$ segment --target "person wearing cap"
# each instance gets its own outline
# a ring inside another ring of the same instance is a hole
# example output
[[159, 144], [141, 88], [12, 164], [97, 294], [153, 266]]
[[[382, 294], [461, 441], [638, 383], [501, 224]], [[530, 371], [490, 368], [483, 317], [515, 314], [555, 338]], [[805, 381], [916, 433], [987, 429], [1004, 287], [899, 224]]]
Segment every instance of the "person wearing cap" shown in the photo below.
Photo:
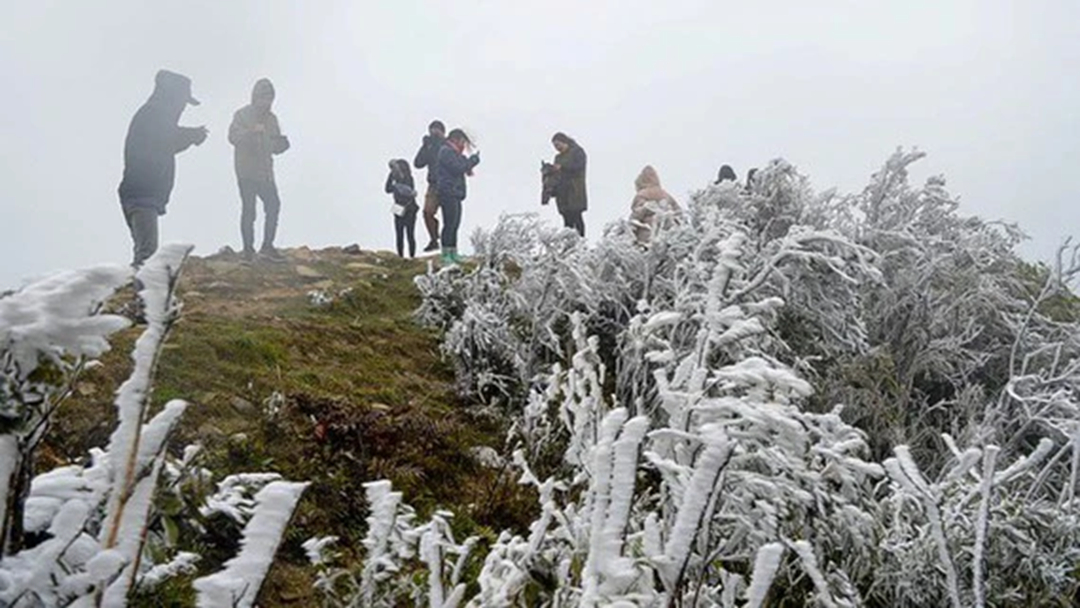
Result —
[[133, 241], [133, 266], [138, 267], [155, 252], [158, 246], [158, 217], [165, 214], [175, 179], [175, 155], [194, 145], [198, 146], [204, 142], [208, 134], [206, 127], [180, 127], [177, 122], [187, 105], [200, 105], [191, 93], [191, 80], [186, 76], [161, 69], [155, 76], [155, 87], [150, 97], [135, 114], [130, 124], [125, 141], [123, 177], [118, 192], [123, 213]]
[[441, 236], [442, 251], [441, 260], [444, 264], [458, 264], [461, 260], [457, 252], [457, 235], [461, 220], [462, 204], [467, 194], [466, 176], [471, 175], [473, 168], [480, 163], [479, 153], [474, 153], [466, 158], [464, 153], [472, 144], [462, 129], [453, 129], [437, 155], [435, 168], [436, 180], [435, 184], [440, 207], [442, 211], [444, 224]]
[[439, 223], [436, 213], [440, 207], [435, 186], [435, 167], [437, 156], [444, 143], [446, 130], [443, 122], [439, 120], [433, 120], [428, 127], [428, 134], [422, 137], [422, 144], [414, 160], [414, 167], [418, 169], [427, 168], [427, 181], [428, 185], [425, 195], [423, 213], [425, 226], [429, 234], [429, 243], [424, 247], [425, 252], [435, 251], [440, 248], [439, 229]]
[[585, 237], [585, 229], [583, 214], [587, 209], [586, 173], [587, 155], [578, 143], [564, 133], [558, 132], [552, 138], [552, 143], [557, 152], [552, 165], [558, 178], [555, 190], [555, 195], [558, 211], [563, 218], [565, 227], [573, 229], [581, 236]]
[[262, 78], [255, 83], [251, 95], [251, 103], [236, 111], [229, 129], [228, 140], [234, 147], [234, 163], [242, 206], [241, 217], [241, 231], [244, 259], [254, 258], [254, 227], [256, 215], [256, 198], [262, 199], [264, 214], [264, 229], [260, 253], [271, 259], [282, 259], [274, 246], [281, 203], [275, 180], [273, 156], [284, 152], [290, 148], [289, 140], [282, 135], [277, 117], [271, 110], [275, 95], [274, 86], [268, 78]]

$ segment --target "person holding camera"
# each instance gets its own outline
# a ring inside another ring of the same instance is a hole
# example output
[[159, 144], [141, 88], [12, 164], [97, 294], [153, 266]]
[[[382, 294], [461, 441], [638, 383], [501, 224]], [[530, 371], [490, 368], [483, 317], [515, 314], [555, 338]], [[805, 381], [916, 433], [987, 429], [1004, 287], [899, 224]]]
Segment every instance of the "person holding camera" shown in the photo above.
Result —
[[558, 132], [552, 138], [552, 143], [557, 152], [551, 167], [555, 172], [556, 179], [553, 184], [558, 213], [563, 217], [565, 227], [576, 230], [581, 237], [585, 237], [585, 229], [583, 214], [587, 209], [586, 170], [587, 156], [584, 150], [575, 140], [564, 133]]
[[265, 218], [263, 237], [260, 253], [273, 260], [282, 260], [281, 256], [274, 246], [281, 203], [274, 176], [273, 157], [289, 149], [290, 142], [281, 132], [277, 117], [271, 110], [275, 97], [275, 90], [271, 80], [264, 78], [257, 81], [254, 85], [250, 104], [236, 111], [229, 130], [228, 140], [234, 147], [234, 162], [242, 206], [241, 219], [241, 234], [243, 242], [243, 254], [246, 260], [254, 257], [254, 226], [256, 215], [256, 198], [262, 199]]
[[191, 93], [191, 80], [186, 76], [165, 70], [156, 73], [154, 92], [133, 117], [125, 140], [123, 177], [118, 192], [125, 219], [133, 240], [133, 266], [138, 267], [155, 252], [158, 246], [158, 218], [165, 214], [175, 179], [176, 155], [195, 145], [201, 145], [209, 135], [206, 127], [180, 127], [177, 122], [187, 105], [200, 105]]
[[445, 124], [439, 120], [433, 120], [428, 127], [428, 134], [422, 138], [422, 144], [414, 160], [414, 167], [418, 169], [427, 168], [427, 181], [428, 185], [425, 195], [423, 213], [425, 226], [429, 234], [429, 243], [424, 247], [425, 252], [437, 251], [440, 247], [439, 224], [436, 214], [440, 206], [435, 185], [436, 179], [436, 164], [437, 156], [445, 141]]
[[462, 204], [467, 194], [466, 176], [472, 175], [472, 169], [480, 163], [479, 153], [474, 153], [468, 157], [463, 154], [472, 144], [463, 129], [455, 129], [450, 132], [437, 157], [435, 169], [436, 179], [435, 183], [439, 204], [442, 211], [444, 224], [441, 236], [442, 251], [441, 260], [444, 264], [458, 264], [461, 260], [457, 252], [457, 236], [462, 214]]

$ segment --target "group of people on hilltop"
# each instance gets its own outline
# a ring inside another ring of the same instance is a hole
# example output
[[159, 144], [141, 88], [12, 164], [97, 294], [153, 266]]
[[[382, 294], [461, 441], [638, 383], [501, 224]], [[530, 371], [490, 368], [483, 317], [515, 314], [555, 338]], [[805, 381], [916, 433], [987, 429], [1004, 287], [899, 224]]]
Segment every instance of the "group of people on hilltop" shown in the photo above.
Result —
[[[472, 150], [472, 144], [467, 134], [461, 129], [453, 129], [447, 135], [444, 123], [436, 119], [430, 125], [412, 164], [418, 169], [427, 169], [427, 188], [424, 195], [423, 218], [430, 239], [423, 251], [429, 252], [441, 249], [441, 260], [445, 263], [459, 263], [461, 259], [457, 250], [457, 238], [462, 216], [462, 205], [467, 195], [466, 178], [480, 162], [479, 153]], [[390, 170], [384, 190], [394, 198], [394, 213], [397, 255], [404, 257], [406, 240], [410, 257], [415, 257], [416, 250], [415, 233], [416, 216], [420, 211], [415, 183], [407, 160], [398, 158], [389, 161]], [[440, 232], [437, 211], [442, 211], [443, 224]]]
[[[155, 252], [158, 246], [158, 218], [165, 214], [175, 180], [175, 156], [193, 146], [200, 146], [208, 136], [207, 127], [182, 127], [177, 124], [186, 106], [201, 103], [192, 96], [192, 82], [187, 76], [161, 69], [155, 76], [155, 86], [150, 98], [138, 109], [130, 124], [124, 146], [124, 173], [119, 189], [121, 207], [133, 241], [133, 266], [139, 266]], [[265, 221], [260, 254], [271, 259], [281, 259], [274, 245], [281, 204], [274, 176], [273, 157], [289, 149], [289, 139], [282, 134], [276, 115], [271, 110], [275, 97], [275, 90], [270, 80], [263, 78], [254, 83], [250, 103], [235, 112], [227, 137], [234, 148], [234, 164], [241, 201], [241, 232], [244, 258], [250, 260], [255, 256], [254, 233], [257, 199], [263, 202]]]
[[[461, 261], [457, 249], [457, 235], [462, 215], [462, 204], [467, 195], [466, 179], [479, 162], [479, 154], [475, 151], [467, 158], [464, 153], [472, 149], [472, 143], [463, 129], [455, 129], [446, 134], [444, 122], [435, 119], [430, 124], [413, 161], [413, 167], [427, 170], [427, 188], [424, 195], [423, 216], [429, 240], [423, 251], [429, 252], [441, 249], [441, 260], [453, 264]], [[585, 229], [583, 214], [587, 209], [586, 173], [587, 154], [575, 140], [560, 132], [553, 136], [552, 143], [556, 151], [554, 162], [545, 166], [550, 168], [550, 178], [544, 187], [550, 187], [565, 225], [584, 237]], [[417, 202], [418, 194], [408, 163], [405, 159], [397, 158], [389, 160], [389, 171], [384, 190], [394, 198], [396, 248], [399, 256], [404, 256], [407, 242], [409, 256], [414, 257], [416, 252], [415, 235], [416, 217], [421, 208]], [[439, 229], [438, 211], [442, 212], [443, 226]]]
[[[156, 74], [154, 92], [133, 117], [125, 140], [123, 177], [119, 189], [121, 207], [133, 241], [133, 265], [138, 267], [158, 249], [158, 218], [165, 214], [175, 179], [175, 156], [191, 147], [201, 145], [209, 135], [206, 127], [179, 127], [180, 117], [187, 105], [200, 105], [193, 96], [190, 78], [163, 69]], [[234, 148], [234, 165], [241, 202], [242, 258], [250, 261], [257, 255], [273, 261], [283, 259], [274, 246], [281, 204], [274, 173], [274, 158], [291, 147], [272, 109], [276, 91], [268, 78], [255, 82], [249, 103], [235, 112], [227, 137]], [[441, 261], [450, 264], [460, 262], [457, 239], [467, 192], [467, 179], [481, 159], [465, 131], [457, 127], [447, 133], [444, 123], [437, 119], [430, 124], [411, 166], [427, 171], [422, 213], [429, 240], [423, 252], [441, 251]], [[550, 139], [556, 152], [552, 162], [542, 164], [542, 205], [554, 198], [565, 227], [585, 236], [584, 214], [588, 208], [586, 178], [588, 158], [580, 143], [560, 131]], [[384, 190], [392, 196], [397, 255], [416, 256], [415, 225], [420, 209], [418, 192], [408, 160], [397, 158], [391, 160]], [[647, 165], [635, 180], [636, 192], [631, 205], [630, 221], [639, 244], [646, 245], [664, 217], [676, 217], [682, 212], [676, 200], [662, 188], [657, 170]], [[265, 221], [261, 246], [255, 253], [255, 225], [257, 201], [262, 200]], [[731, 166], [722, 166], [716, 183], [737, 180]], [[747, 177], [748, 188], [756, 170], [751, 170]], [[438, 213], [442, 215], [441, 231]]]

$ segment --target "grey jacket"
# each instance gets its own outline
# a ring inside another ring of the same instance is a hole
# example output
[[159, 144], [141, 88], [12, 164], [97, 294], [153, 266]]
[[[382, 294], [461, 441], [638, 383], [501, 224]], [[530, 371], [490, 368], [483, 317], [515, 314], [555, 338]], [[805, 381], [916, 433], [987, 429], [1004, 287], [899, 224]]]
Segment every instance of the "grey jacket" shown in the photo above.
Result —
[[[237, 110], [230, 126], [228, 139], [234, 147], [234, 161], [237, 178], [254, 181], [274, 181], [273, 156], [285, 152], [290, 146], [288, 139], [282, 135], [277, 117], [272, 111], [259, 109], [254, 103]], [[273, 95], [273, 86], [268, 79], [262, 79], [255, 83], [252, 93], [253, 100], [259, 93]], [[256, 127], [262, 125], [261, 131]]]

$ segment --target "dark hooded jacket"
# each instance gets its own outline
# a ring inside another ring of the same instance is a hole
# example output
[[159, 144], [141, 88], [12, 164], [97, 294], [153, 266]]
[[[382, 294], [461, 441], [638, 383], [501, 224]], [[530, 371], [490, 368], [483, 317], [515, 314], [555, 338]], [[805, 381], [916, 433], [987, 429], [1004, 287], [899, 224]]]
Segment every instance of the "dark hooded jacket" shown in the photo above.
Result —
[[450, 143], [446, 142], [439, 151], [435, 168], [436, 180], [435, 185], [439, 200], [464, 200], [467, 195], [466, 176], [479, 162], [479, 156], [475, 154], [467, 158], [455, 149]]
[[554, 163], [560, 166], [559, 180], [554, 192], [559, 213], [574, 212], [582, 212], [587, 210], [586, 172], [587, 156], [584, 150], [573, 140], [567, 150], [556, 155]]
[[163, 70], [156, 75], [154, 92], [133, 117], [125, 140], [123, 177], [118, 191], [121, 203], [124, 207], [145, 207], [157, 209], [160, 214], [164, 214], [175, 182], [175, 155], [202, 141], [205, 135], [201, 129], [177, 126], [179, 118], [188, 102], [196, 103], [191, 96], [191, 80], [184, 76]]
[[[256, 82], [252, 91], [252, 103], [237, 111], [230, 126], [228, 140], [234, 147], [234, 164], [238, 179], [267, 182], [274, 180], [273, 155], [284, 153], [289, 147], [289, 140], [282, 135], [276, 114], [269, 110], [261, 109], [255, 105], [255, 99], [261, 94], [269, 95], [273, 99], [274, 89], [270, 80], [263, 78]], [[254, 128], [260, 124], [264, 126], [261, 132]]]
[[424, 136], [422, 146], [418, 151], [414, 160], [414, 168], [421, 169], [427, 167], [427, 182], [433, 186], [436, 184], [436, 164], [438, 155], [445, 142], [445, 138], [429, 134]]

